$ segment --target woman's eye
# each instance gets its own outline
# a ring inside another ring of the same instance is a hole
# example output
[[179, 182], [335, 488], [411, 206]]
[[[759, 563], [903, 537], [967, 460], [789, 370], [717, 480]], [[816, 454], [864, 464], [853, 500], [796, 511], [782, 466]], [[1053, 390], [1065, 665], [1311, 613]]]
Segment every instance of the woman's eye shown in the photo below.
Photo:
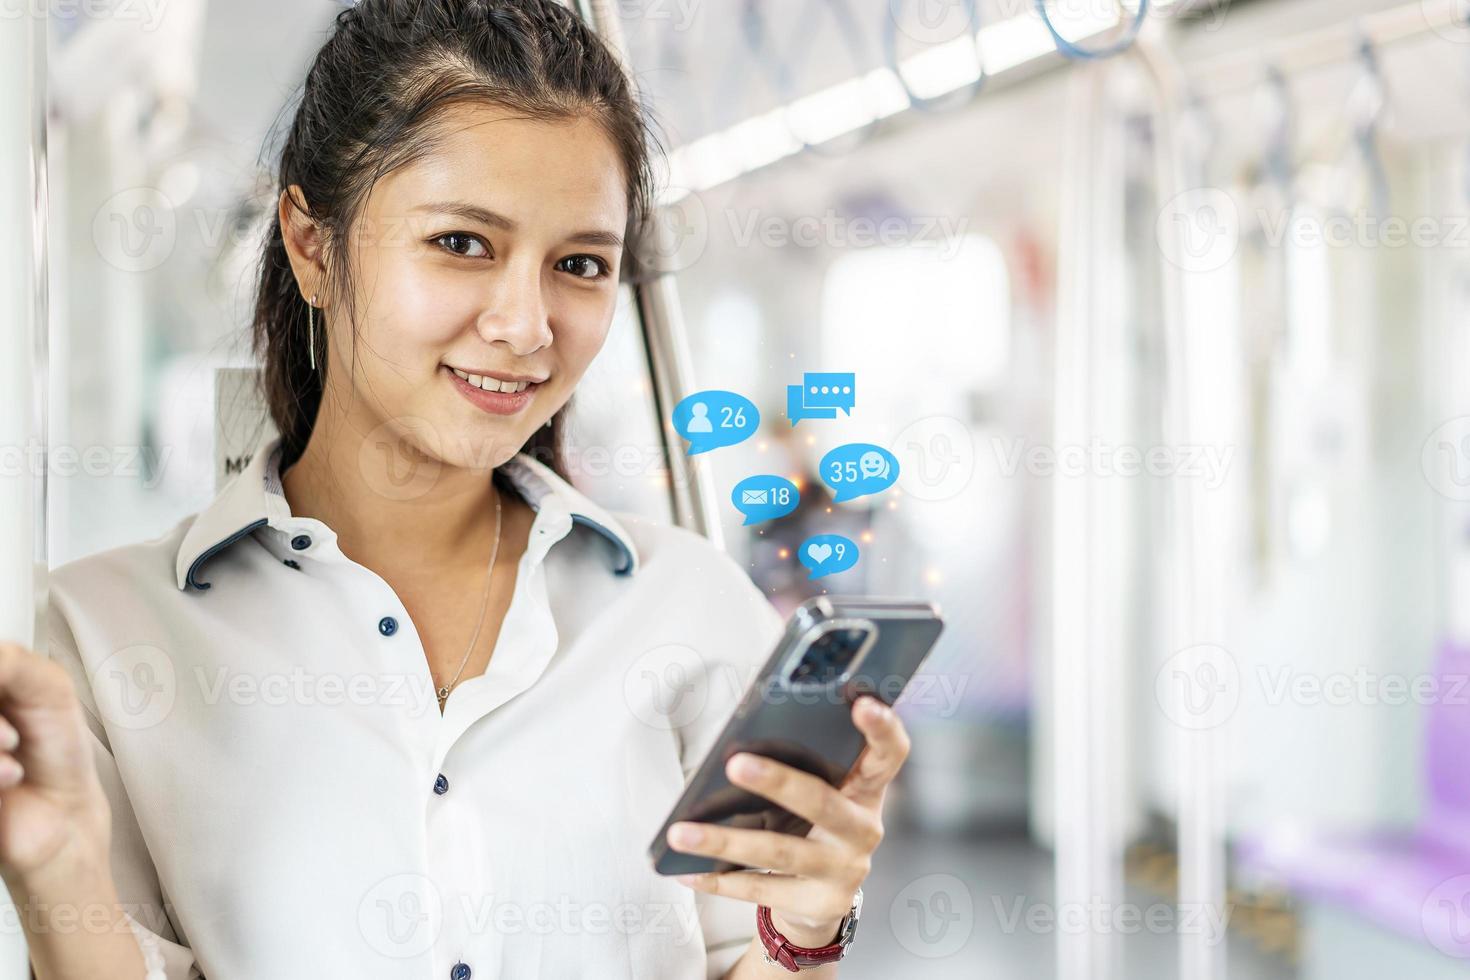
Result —
[[[434, 241], [454, 254], [469, 257], [488, 257], [489, 251], [484, 242], [475, 236], [464, 233], [455, 232], [438, 236]], [[478, 253], [471, 251], [476, 248], [480, 249]]]
[[596, 280], [606, 277], [610, 271], [606, 263], [602, 260], [593, 256], [581, 255], [565, 258], [560, 264], [575, 276], [590, 280]]

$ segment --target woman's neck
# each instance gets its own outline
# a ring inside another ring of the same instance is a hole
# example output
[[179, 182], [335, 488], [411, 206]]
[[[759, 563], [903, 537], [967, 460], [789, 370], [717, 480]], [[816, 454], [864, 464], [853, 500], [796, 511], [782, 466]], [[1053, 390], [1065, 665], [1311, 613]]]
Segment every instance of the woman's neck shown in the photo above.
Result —
[[[323, 411], [300, 458], [282, 474], [282, 484], [292, 515], [319, 519], [335, 531], [342, 553], [371, 568], [383, 560], [398, 566], [444, 568], [484, 561], [482, 543], [494, 535], [496, 491], [490, 471], [453, 467], [426, 456], [383, 424], [365, 425], [358, 420], [327, 417]], [[512, 503], [507, 495], [502, 495], [503, 506]]]

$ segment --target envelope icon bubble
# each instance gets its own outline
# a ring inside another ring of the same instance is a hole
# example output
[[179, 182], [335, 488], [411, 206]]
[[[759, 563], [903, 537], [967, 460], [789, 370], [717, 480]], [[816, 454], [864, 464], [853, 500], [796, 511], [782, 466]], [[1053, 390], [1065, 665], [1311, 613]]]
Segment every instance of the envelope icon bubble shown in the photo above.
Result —
[[763, 474], [744, 478], [732, 490], [731, 499], [733, 504], [745, 517], [742, 527], [787, 515], [794, 511], [800, 502], [799, 490], [789, 479], [773, 474]]

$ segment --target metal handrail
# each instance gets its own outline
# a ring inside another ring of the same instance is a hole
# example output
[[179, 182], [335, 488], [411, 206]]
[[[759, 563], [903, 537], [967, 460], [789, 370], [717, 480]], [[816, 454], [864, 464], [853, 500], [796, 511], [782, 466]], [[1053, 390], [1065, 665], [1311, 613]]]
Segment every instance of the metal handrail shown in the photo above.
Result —
[[[699, 533], [723, 550], [725, 543], [710, 469], [684, 453], [682, 439], [672, 425], [672, 409], [678, 401], [695, 390], [694, 376], [676, 281], [671, 273], [656, 273], [633, 284], [634, 305], [647, 355], [662, 447], [669, 471], [672, 512], [677, 524]], [[627, 50], [615, 7], [611, 0], [564, 0], [589, 24], [623, 63], [630, 85], [636, 86], [635, 73], [628, 71]], [[650, 222], [649, 233], [662, 237], [673, 233], [664, 222]], [[652, 247], [655, 254], [673, 254], [656, 241]]]
[[22, 464], [16, 474], [0, 478], [0, 590], [7, 598], [0, 610], [0, 638], [43, 650], [46, 635], [42, 627], [46, 589], [46, 433], [45, 429], [47, 288], [46, 219], [46, 20], [44, 14], [24, 14], [0, 21], [0, 60], [5, 81], [0, 119], [14, 139], [0, 142], [0, 246], [6, 257], [0, 269], [0, 321], [8, 327], [0, 332], [0, 389], [7, 399], [0, 409], [0, 443], [21, 449]]

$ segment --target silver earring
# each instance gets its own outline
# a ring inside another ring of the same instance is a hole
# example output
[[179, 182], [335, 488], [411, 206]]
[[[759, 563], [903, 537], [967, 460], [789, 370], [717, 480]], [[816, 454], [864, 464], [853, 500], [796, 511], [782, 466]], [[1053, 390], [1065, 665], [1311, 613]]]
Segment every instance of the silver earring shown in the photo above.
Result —
[[312, 370], [315, 372], [317, 369], [315, 358], [315, 340], [314, 311], [318, 297], [314, 294], [309, 302], [309, 340], [310, 362]]
[[545, 427], [550, 428], [553, 423], [554, 418], [548, 418], [545, 424]]

